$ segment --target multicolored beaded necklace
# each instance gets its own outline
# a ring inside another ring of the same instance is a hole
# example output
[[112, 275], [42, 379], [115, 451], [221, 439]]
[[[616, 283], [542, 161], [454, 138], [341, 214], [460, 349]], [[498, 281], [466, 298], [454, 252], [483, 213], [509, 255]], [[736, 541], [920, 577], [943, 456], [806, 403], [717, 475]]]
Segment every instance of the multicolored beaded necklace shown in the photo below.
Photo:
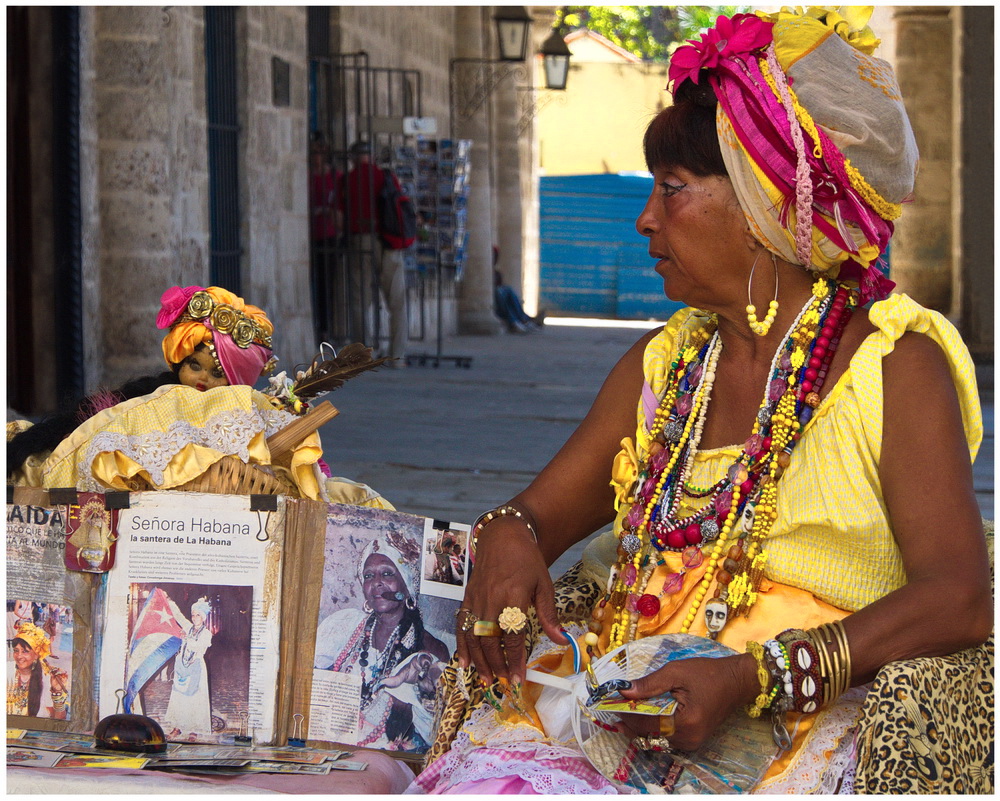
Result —
[[[703, 549], [713, 543], [707, 567], [680, 631], [688, 632], [714, 578], [717, 582], [716, 595], [729, 607], [728, 618], [747, 614], [756, 600], [766, 555], [761, 547], [777, 517], [777, 484], [806, 425], [820, 401], [819, 393], [844, 329], [857, 303], [857, 295], [844, 286], [820, 277], [813, 286], [813, 294], [793, 322], [774, 355], [762, 401], [749, 439], [724, 477], [712, 487], [693, 487], [687, 482], [697, 454], [722, 345], [713, 322], [693, 332], [670, 366], [663, 398], [650, 425], [651, 445], [629, 496], [631, 507], [623, 519], [617, 561], [609, 580], [608, 591], [595, 613], [596, 622], [604, 618], [604, 608], [610, 602], [614, 616], [610, 632], [610, 650], [634, 638], [639, 617], [654, 617], [660, 609], [659, 597], [643, 592], [655, 568], [665, 563], [658, 553], [680, 551], [683, 568], [667, 577], [661, 596], [682, 590], [685, 571], [700, 566], [706, 557]], [[680, 510], [683, 496], [709, 499], [699, 510], [682, 519]]]

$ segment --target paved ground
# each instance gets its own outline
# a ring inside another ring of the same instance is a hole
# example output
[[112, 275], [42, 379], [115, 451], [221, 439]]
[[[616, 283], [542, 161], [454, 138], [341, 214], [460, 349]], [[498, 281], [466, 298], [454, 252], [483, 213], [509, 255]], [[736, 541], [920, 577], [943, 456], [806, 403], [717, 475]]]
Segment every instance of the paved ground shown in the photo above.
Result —
[[[342, 413], [321, 429], [325, 457], [334, 473], [367, 483], [378, 490], [402, 511], [470, 524], [480, 512], [502, 503], [523, 488], [564, 442], [587, 411], [607, 373], [618, 358], [643, 332], [642, 328], [565, 325], [555, 319], [539, 333], [490, 337], [456, 337], [445, 340], [443, 355], [472, 357], [471, 368], [463, 369], [446, 360], [437, 368], [429, 366], [395, 370], [384, 369], [361, 376], [327, 397]], [[980, 383], [986, 437], [975, 466], [976, 490], [984, 516], [993, 517], [994, 461], [993, 369], [991, 365], [982, 369]], [[580, 546], [565, 555], [551, 569], [556, 576], [579, 558]]]

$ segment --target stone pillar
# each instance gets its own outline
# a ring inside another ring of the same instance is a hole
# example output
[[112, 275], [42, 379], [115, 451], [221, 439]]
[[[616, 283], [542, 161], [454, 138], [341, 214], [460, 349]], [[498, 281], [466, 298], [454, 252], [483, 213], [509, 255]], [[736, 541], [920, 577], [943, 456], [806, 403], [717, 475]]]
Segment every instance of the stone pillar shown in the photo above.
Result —
[[[453, 109], [453, 139], [472, 139], [470, 158], [470, 187], [468, 199], [466, 262], [459, 297], [459, 332], [466, 334], [497, 334], [502, 328], [493, 311], [492, 247], [493, 243], [491, 197], [490, 142], [487, 109], [482, 107], [465, 119]], [[492, 8], [457, 7], [455, 15], [456, 58], [491, 58], [485, 35]], [[477, 73], [473, 70], [455, 69], [454, 80], [468, 79]]]
[[[520, 137], [521, 176], [522, 262], [522, 296], [525, 309], [531, 316], [538, 312], [540, 288], [539, 238], [540, 232], [539, 199], [539, 136], [537, 117], [533, 116], [531, 121]], [[543, 69], [538, 54], [542, 44], [549, 35], [555, 18], [555, 7], [533, 6], [530, 11], [533, 21], [530, 31], [531, 35], [528, 85], [537, 88], [544, 86], [544, 77], [537, 74]], [[538, 101], [538, 94], [532, 99]]]
[[954, 144], [958, 218], [955, 234], [956, 269], [955, 301], [960, 317], [960, 332], [975, 357], [992, 357], [994, 345], [994, 158], [993, 154], [994, 68], [994, 9], [988, 6], [974, 7], [959, 6], [954, 9], [956, 41], [955, 65], [957, 108], [957, 127]]
[[[205, 141], [204, 60], [202, 10], [195, 7], [97, 7], [84, 17], [86, 53], [82, 67], [93, 80], [94, 92], [82, 98], [83, 150], [91, 162], [84, 166], [85, 289], [88, 299], [88, 320], [99, 319], [103, 329], [103, 382], [116, 386], [125, 379], [162, 369], [159, 332], [154, 323], [163, 289], [175, 284], [202, 283], [208, 276], [207, 155]], [[88, 358], [101, 352], [88, 346]]]
[[897, 222], [891, 253], [891, 277], [897, 284], [897, 291], [905, 292], [924, 305], [947, 314], [952, 310], [952, 209], [953, 195], [952, 172], [953, 130], [952, 96], [952, 24], [948, 7], [908, 7], [895, 9], [897, 77], [920, 152], [919, 168], [914, 191], [914, 201], [905, 205], [902, 216]]
[[519, 130], [520, 106], [518, 95], [523, 93], [520, 75], [516, 74], [498, 86], [494, 98], [492, 134], [494, 167], [493, 179], [495, 244], [499, 247], [500, 259], [498, 263], [505, 283], [514, 288], [520, 297], [522, 293], [522, 237]]
[[[242, 175], [241, 213], [244, 233], [243, 290], [247, 301], [264, 308], [275, 325], [275, 349], [283, 368], [311, 360], [317, 346], [313, 333], [309, 272], [309, 218], [307, 100], [307, 18], [304, 6], [248, 6], [244, 8], [245, 23], [238, 31], [238, 38], [245, 42], [241, 81]], [[288, 65], [290, 97], [288, 105], [274, 104], [272, 61], [275, 57]]]

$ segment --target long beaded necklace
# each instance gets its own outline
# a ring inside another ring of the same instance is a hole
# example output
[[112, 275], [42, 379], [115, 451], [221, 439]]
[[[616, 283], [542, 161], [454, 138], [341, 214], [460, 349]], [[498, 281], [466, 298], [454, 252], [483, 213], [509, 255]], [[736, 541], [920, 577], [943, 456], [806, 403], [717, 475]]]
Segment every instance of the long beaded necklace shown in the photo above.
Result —
[[609, 638], [612, 648], [634, 638], [639, 616], [653, 616], [660, 610], [658, 597], [642, 593], [656, 566], [664, 564], [653, 551], [681, 551], [684, 569], [667, 577], [662, 594], [681, 590], [684, 570], [701, 565], [704, 547], [714, 542], [705, 571], [680, 631], [688, 632], [714, 578], [717, 582], [716, 595], [730, 607], [729, 617], [747, 613], [755, 601], [766, 558], [761, 546], [777, 516], [777, 483], [790, 461], [790, 455], [820, 399], [819, 394], [842, 332], [856, 304], [856, 297], [845, 287], [821, 278], [814, 283], [813, 294], [794, 320], [773, 357], [759, 412], [741, 454], [720, 481], [708, 488], [694, 488], [695, 496], [709, 499], [700, 510], [681, 520], [682, 495], [691, 495], [687, 483], [699, 445], [721, 347], [717, 331], [709, 333], [710, 324], [692, 334], [690, 343], [681, 347], [670, 367], [663, 397], [650, 427], [651, 445], [629, 498], [632, 506], [623, 519], [618, 560], [609, 579], [608, 592], [595, 611], [595, 621], [603, 620], [608, 602], [615, 611]]

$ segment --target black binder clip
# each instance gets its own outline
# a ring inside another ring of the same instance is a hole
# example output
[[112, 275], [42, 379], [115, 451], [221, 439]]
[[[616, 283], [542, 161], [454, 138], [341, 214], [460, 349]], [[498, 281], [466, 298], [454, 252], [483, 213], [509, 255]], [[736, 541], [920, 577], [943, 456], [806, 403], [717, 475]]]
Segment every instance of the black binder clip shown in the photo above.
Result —
[[237, 745], [251, 746], [253, 741], [251, 736], [249, 734], [249, 715], [245, 712], [240, 712], [240, 727], [239, 732], [234, 738], [234, 743]]
[[129, 491], [108, 491], [105, 495], [105, 510], [118, 510], [130, 508]]
[[303, 714], [297, 713], [293, 715], [293, 726], [291, 735], [287, 739], [287, 746], [295, 748], [303, 748], [307, 745], [302, 732], [302, 725], [304, 718]]

